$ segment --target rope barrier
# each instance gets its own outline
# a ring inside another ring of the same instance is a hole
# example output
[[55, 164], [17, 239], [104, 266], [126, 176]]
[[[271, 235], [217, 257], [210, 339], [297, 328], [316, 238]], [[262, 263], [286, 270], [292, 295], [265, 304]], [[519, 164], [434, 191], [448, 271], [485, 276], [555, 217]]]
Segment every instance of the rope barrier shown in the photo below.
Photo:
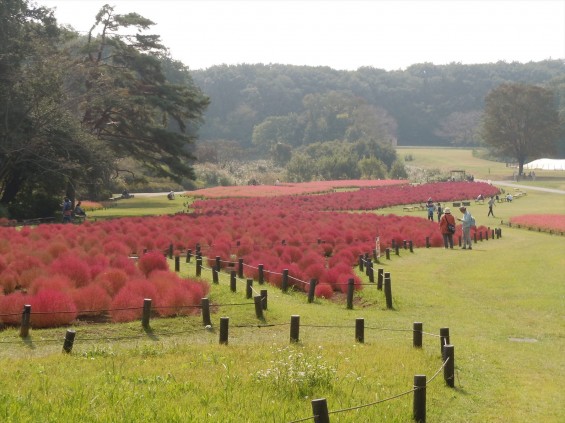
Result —
[[[384, 399], [356, 406], [330, 411], [328, 411], [328, 415], [331, 414], [336, 414], [348, 411], [352, 411], [386, 402], [412, 393], [418, 390], [422, 389], [422, 387], [415, 387], [407, 391], [392, 396]], [[432, 382], [443, 369], [449, 360], [448, 357], [442, 365], [432, 377], [429, 381], [426, 382], [426, 386]], [[306, 421], [317, 417], [319, 416], [310, 416], [308, 417], [290, 421], [289, 423], [296, 423]]]

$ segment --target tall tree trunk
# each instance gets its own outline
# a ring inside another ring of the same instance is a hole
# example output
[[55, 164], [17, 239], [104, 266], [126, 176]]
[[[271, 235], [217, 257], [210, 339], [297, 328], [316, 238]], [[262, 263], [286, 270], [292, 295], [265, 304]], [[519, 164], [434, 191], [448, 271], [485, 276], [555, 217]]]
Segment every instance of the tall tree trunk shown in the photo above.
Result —
[[8, 205], [16, 196], [20, 190], [23, 182], [20, 173], [16, 171], [10, 176], [4, 186], [4, 189], [2, 193], [2, 197], [0, 199], [0, 204]]

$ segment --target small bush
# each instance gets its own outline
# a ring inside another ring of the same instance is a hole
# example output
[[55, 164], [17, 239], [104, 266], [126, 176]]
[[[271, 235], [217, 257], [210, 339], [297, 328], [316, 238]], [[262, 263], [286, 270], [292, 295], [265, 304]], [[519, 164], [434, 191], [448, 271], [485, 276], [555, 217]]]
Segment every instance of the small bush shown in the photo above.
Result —
[[21, 323], [21, 317], [24, 305], [29, 303], [29, 297], [21, 292], [15, 292], [5, 296], [0, 296], [0, 319], [4, 324], [11, 325], [16, 325]]
[[30, 298], [29, 303], [31, 306], [31, 325], [35, 328], [43, 328], [54, 327], [69, 324], [77, 318], [77, 309], [70, 295], [63, 292], [45, 289]]
[[315, 296], [321, 298], [329, 299], [333, 297], [334, 292], [332, 286], [329, 284], [325, 283], [321, 283], [315, 286]]
[[150, 252], [140, 257], [138, 263], [138, 267], [143, 274], [147, 277], [152, 271], [157, 270], [169, 270], [169, 266], [166, 259], [162, 253], [158, 252]]
[[64, 254], [54, 260], [50, 267], [51, 272], [69, 277], [76, 285], [76, 287], [82, 287], [87, 285], [91, 277], [91, 272], [90, 268], [86, 262], [76, 257], [69, 254]]
[[80, 288], [73, 292], [72, 297], [76, 306], [78, 314], [94, 316], [103, 314], [110, 308], [111, 302], [111, 298], [103, 287], [99, 285], [91, 284], [85, 287]]

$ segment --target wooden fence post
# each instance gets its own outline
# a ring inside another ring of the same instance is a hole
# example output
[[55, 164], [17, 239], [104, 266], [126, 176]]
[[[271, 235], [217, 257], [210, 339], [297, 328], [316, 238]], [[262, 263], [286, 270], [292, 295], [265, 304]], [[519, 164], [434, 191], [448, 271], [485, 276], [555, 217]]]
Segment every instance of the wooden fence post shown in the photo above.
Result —
[[142, 322], [142, 326], [144, 329], [148, 329], [150, 325], [150, 321], [151, 307], [152, 300], [147, 298], [145, 299], [144, 300], [143, 307]]
[[384, 270], [383, 268], [379, 268], [378, 271], [377, 288], [378, 290], [382, 290], [384, 277]]
[[300, 320], [300, 316], [298, 315], [291, 315], [290, 330], [290, 341], [293, 342], [299, 342]]
[[239, 278], [243, 278], [243, 258], [239, 258], [238, 261], [238, 276]]
[[175, 272], [180, 272], [180, 256], [175, 256]]
[[449, 328], [440, 328], [440, 350], [443, 361], [444, 359], [445, 361], [444, 350], [445, 345], [450, 344], [450, 341]]
[[268, 291], [266, 289], [262, 289], [260, 292], [262, 304], [263, 310], [267, 310], [268, 295]]
[[318, 399], [312, 400], [311, 405], [312, 403], [312, 409], [314, 417], [314, 423], [330, 423], [327, 402], [325, 398], [321, 398], [323, 399]]
[[237, 290], [236, 275], [236, 271], [234, 270], [233, 269], [230, 273], [230, 290], [235, 293]]
[[360, 343], [364, 343], [364, 318], [356, 318], [355, 331], [355, 340]]
[[359, 271], [364, 271], [364, 256], [361, 254], [359, 254], [358, 257], [358, 261]]
[[444, 361], [447, 360], [444, 369], [444, 377], [446, 384], [450, 387], [455, 387], [454, 380], [455, 380], [454, 373], [455, 366], [454, 361], [454, 346], [450, 344], [446, 344], [444, 348], [445, 356]]
[[317, 284], [317, 280], [313, 278], [310, 281], [308, 293], [308, 303], [312, 303], [314, 300], [315, 292], [315, 288]]
[[24, 305], [22, 316], [20, 331], [20, 337], [25, 338], [27, 338], [29, 333], [30, 324], [31, 310], [31, 305]]
[[409, 250], [412, 254], [414, 252], [413, 249], [413, 242], [411, 239], [409, 242]]
[[254, 303], [255, 307], [256, 317], [261, 320], [264, 320], [263, 309], [262, 303], [262, 299], [261, 295], [256, 295], [258, 296], [254, 296]]
[[72, 350], [74, 342], [76, 332], [73, 330], [67, 330], [63, 346], [63, 352], [70, 353]]
[[220, 256], [216, 256], [215, 259], [215, 264], [216, 268], [221, 269], [221, 258]]
[[414, 387], [413, 410], [413, 419], [418, 423], [425, 423], [426, 419], [426, 375], [414, 375]]
[[253, 279], [247, 279], [246, 282], [246, 299], [249, 299], [253, 297]]
[[191, 249], [187, 249], [186, 258], [186, 263], [190, 263], [192, 254], [192, 250]]
[[258, 282], [261, 286], [264, 282], [264, 265], [262, 264], [258, 264]]
[[423, 323], [421, 322], [414, 322], [413, 325], [413, 347], [417, 348], [421, 348], [422, 347], [423, 329]]
[[286, 293], [288, 290], [288, 274], [289, 270], [287, 269], [283, 269], [282, 275], [281, 290]]
[[219, 343], [222, 344], [226, 345], [228, 344], [229, 332], [229, 317], [220, 317], [220, 324]]
[[347, 309], [353, 309], [353, 302], [354, 284], [354, 280], [355, 279], [352, 278], [348, 279], [347, 292]]
[[384, 275], [384, 290], [387, 308], [391, 309], [393, 308], [392, 297], [391, 279], [390, 272], [385, 272]]
[[369, 261], [368, 264], [368, 273], [369, 281], [370, 283], [374, 283], [374, 266], [372, 261]]
[[174, 249], [173, 244], [169, 244], [168, 251], [168, 258], [171, 259], [173, 258], [173, 253]]
[[214, 284], [218, 284], [219, 282], [219, 267], [215, 266], [212, 270], [213, 282]]
[[210, 307], [210, 303], [208, 298], [202, 298], [201, 301], [201, 313], [204, 327], [205, 326], [211, 326]]
[[197, 256], [196, 261], [196, 276], [199, 277], [201, 276], [202, 261], [202, 257], [201, 256]]
[[389, 260], [390, 260], [390, 248], [386, 248], [385, 251], [386, 259]]

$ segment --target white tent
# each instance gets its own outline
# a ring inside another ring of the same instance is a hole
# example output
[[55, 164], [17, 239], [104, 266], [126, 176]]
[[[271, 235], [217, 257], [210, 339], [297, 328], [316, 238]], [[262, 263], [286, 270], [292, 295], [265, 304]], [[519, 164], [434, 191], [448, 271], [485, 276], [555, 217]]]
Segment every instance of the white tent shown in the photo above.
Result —
[[524, 165], [524, 169], [528, 169], [531, 170], [535, 169], [552, 170], [565, 170], [565, 160], [561, 160], [553, 159], [541, 158], [543, 159], [538, 159]]

